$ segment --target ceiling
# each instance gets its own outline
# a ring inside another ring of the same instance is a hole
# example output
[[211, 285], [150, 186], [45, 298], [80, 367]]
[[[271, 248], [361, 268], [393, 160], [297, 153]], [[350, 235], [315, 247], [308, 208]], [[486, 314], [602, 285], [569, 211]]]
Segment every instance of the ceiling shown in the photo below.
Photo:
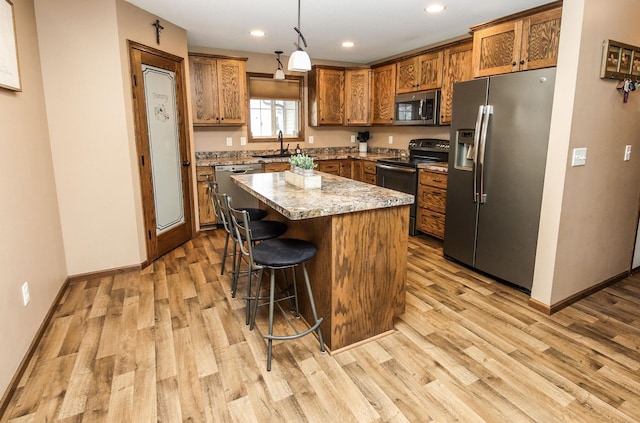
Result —
[[[549, 0], [300, 0], [301, 30], [308, 44], [307, 50], [312, 59], [318, 59], [366, 64], [416, 49], [429, 46], [460, 37], [468, 33], [469, 27], [552, 1]], [[287, 57], [295, 48], [298, 7], [296, 0], [181, 0], [126, 0], [131, 3], [157, 16], [161, 21], [166, 20], [187, 30], [189, 45], [269, 54], [281, 49]], [[438, 14], [429, 14], [424, 11], [425, 7], [436, 2], [446, 5], [446, 9]], [[265, 37], [257, 38], [250, 35], [250, 30], [259, 29], [265, 32]], [[354, 42], [354, 48], [341, 48], [341, 43], [347, 40]]]

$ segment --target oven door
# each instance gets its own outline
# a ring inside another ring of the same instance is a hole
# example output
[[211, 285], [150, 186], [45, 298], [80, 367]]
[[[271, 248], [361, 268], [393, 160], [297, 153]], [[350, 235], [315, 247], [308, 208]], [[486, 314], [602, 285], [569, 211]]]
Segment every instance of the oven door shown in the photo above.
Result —
[[410, 207], [410, 214], [409, 235], [417, 235], [416, 226], [416, 210], [417, 194], [418, 172], [415, 167], [400, 166], [387, 163], [382, 163], [378, 162], [376, 165], [376, 185], [410, 194], [414, 196], [414, 202]]

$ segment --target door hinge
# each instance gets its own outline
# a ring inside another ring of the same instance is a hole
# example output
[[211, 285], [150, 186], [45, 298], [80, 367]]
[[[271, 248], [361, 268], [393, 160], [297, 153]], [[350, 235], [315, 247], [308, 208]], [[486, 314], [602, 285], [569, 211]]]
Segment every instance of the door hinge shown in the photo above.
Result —
[[137, 76], [138, 75], [134, 74], [133, 77], [134, 86], [137, 86], [138, 85], [137, 80]]
[[144, 167], [145, 164], [144, 155], [142, 155], [141, 158], [141, 163]]
[[150, 230], [148, 230], [148, 237], [150, 241], [152, 239], [152, 235]]

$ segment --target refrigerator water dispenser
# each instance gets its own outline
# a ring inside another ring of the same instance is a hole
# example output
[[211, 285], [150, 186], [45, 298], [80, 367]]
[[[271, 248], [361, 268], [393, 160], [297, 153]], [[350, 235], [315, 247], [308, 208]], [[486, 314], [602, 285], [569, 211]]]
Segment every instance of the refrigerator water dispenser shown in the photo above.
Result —
[[455, 149], [455, 168], [458, 169], [471, 171], [473, 167], [474, 149], [474, 139], [475, 131], [468, 129], [456, 130]]

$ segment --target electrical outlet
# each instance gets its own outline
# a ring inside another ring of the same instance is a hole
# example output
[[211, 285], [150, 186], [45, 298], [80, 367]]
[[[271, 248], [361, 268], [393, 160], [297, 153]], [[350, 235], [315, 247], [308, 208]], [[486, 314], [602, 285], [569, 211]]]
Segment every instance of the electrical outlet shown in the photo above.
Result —
[[231, 146], [233, 145], [232, 140], [232, 138], [231, 137], [227, 137], [226, 140], [226, 144], [227, 146]]
[[351, 143], [355, 143], [356, 140], [356, 136], [355, 135], [351, 135]]
[[585, 148], [574, 148], [573, 150], [571, 167], [572, 166], [584, 166], [586, 163], [587, 153], [587, 149]]
[[245, 145], [247, 144], [246, 137], [240, 137], [240, 145], [244, 146]]
[[630, 159], [631, 154], [631, 150], [632, 146], [630, 145], [626, 145], [625, 148], [624, 157], [624, 161], [629, 161]]
[[309, 144], [313, 144], [314, 142], [314, 136], [309, 136], [308, 140]]
[[30, 301], [30, 294], [29, 289], [28, 282], [24, 282], [22, 285], [21, 290], [22, 288], [22, 293], [23, 305], [26, 306]]
[[393, 144], [393, 136], [389, 136], [388, 138], [388, 142], [389, 144]]

